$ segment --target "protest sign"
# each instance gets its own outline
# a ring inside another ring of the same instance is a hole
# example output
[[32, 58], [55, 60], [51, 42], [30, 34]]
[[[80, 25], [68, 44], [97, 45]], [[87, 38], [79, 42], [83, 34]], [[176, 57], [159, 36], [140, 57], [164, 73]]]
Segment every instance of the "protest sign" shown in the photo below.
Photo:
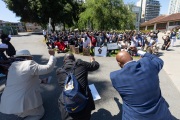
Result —
[[68, 41], [64, 41], [64, 44], [67, 45], [68, 45]]
[[104, 57], [106, 57], [107, 53], [107, 47], [95, 47], [95, 56]]
[[70, 47], [70, 52], [75, 53], [75, 46], [73, 45], [68, 46]]
[[108, 50], [112, 50], [119, 49], [119, 47], [117, 43], [108, 43], [107, 46]]
[[83, 55], [86, 56], [90, 56], [90, 49], [88, 48], [83, 48]]
[[93, 85], [95, 84], [91, 84], [90, 86], [89, 84], [89, 87], [91, 91], [93, 98], [94, 101], [101, 99], [101, 98], [95, 86]]
[[75, 54], [79, 54], [79, 47], [75, 47]]

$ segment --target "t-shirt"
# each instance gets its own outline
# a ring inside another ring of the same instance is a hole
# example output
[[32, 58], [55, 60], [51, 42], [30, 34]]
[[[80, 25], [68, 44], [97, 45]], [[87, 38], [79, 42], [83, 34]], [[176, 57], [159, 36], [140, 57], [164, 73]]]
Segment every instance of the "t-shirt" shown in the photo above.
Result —
[[170, 41], [170, 39], [166, 39], [168, 40], [164, 40], [164, 45], [167, 45]]
[[90, 45], [90, 41], [91, 41], [89, 37], [88, 36], [86, 40], [84, 40], [83, 44], [83, 48], [89, 47], [88, 46], [89, 43]]

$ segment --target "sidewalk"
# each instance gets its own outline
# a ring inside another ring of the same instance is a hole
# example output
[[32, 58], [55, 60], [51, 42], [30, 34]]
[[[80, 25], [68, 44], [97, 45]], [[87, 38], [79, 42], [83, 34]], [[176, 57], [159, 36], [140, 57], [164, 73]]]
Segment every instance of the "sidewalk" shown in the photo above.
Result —
[[[175, 86], [178, 90], [180, 93], [180, 71], [179, 73], [180, 69], [180, 40], [176, 40], [175, 45], [175, 47], [172, 47], [170, 46], [167, 52], [166, 50], [163, 51], [161, 50], [158, 52], [162, 53], [162, 56], [159, 57], [162, 58], [164, 62], [164, 66], [163, 68], [170, 78]], [[163, 33], [159, 33], [159, 36], [158, 34], [160, 49], [163, 43], [162, 36], [164, 35]]]

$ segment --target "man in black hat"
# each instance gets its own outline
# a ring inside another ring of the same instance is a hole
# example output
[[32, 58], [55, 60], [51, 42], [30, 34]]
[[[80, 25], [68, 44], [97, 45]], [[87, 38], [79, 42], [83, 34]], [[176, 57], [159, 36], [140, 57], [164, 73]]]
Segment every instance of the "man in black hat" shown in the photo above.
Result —
[[58, 79], [59, 84], [62, 90], [64, 87], [65, 80], [67, 76], [67, 75], [65, 72], [69, 73], [74, 65], [75, 65], [75, 68], [73, 73], [80, 85], [81, 94], [86, 95], [86, 92], [88, 92], [88, 102], [86, 106], [82, 111], [75, 113], [68, 113], [65, 108], [65, 104], [63, 99], [63, 95], [61, 94], [59, 98], [59, 107], [61, 114], [61, 119], [64, 120], [90, 120], [91, 116], [91, 111], [95, 109], [95, 106], [92, 95], [89, 88], [88, 83], [88, 71], [94, 71], [98, 69], [99, 68], [99, 64], [92, 56], [90, 59], [91, 62], [88, 62], [80, 60], [81, 59], [75, 60], [74, 54], [69, 53], [65, 55], [64, 59], [64, 63], [62, 67], [58, 68], [56, 72]]

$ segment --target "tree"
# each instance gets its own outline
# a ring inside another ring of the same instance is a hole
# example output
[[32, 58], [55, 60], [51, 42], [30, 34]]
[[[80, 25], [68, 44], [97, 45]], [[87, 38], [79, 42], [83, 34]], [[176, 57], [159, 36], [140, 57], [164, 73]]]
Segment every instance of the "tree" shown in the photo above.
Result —
[[32, 22], [40, 24], [41, 26], [45, 26], [48, 22], [50, 17], [52, 20], [51, 24], [53, 28], [54, 31], [55, 29], [55, 25], [59, 23], [67, 24], [68, 26], [72, 26], [74, 23], [78, 21], [78, 13], [80, 12], [79, 9], [80, 9], [79, 4], [71, 0], [3, 0], [6, 4], [8, 8], [16, 14], [16, 16], [20, 16], [22, 22]]
[[94, 28], [99, 30], [122, 29], [127, 29], [133, 28], [132, 24], [134, 25], [135, 16], [134, 15], [131, 11], [131, 8], [128, 6], [124, 5], [123, 0], [86, 0], [86, 2], [84, 5], [85, 9], [86, 7], [85, 11], [80, 14], [80, 18], [78, 22], [79, 23], [79, 27], [82, 28], [90, 21]]

